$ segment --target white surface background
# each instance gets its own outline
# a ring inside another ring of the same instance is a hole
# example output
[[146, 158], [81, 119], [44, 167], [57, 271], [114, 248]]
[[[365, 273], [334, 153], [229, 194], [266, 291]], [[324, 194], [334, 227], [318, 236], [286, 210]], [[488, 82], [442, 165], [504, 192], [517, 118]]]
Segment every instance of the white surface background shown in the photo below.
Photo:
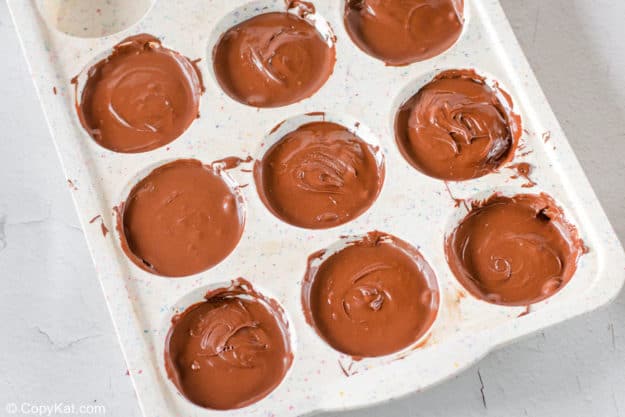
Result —
[[[137, 403], [103, 298], [53, 145], [48, 133], [5, 3], [0, 3], [0, 42], [3, 62], [0, 71], [0, 415], [5, 415], [5, 403], [48, 404], [58, 402], [105, 405], [107, 416], [139, 417]], [[341, 413], [340, 417], [459, 416], [606, 417], [625, 416], [625, 293], [612, 306], [558, 326], [496, 352], [457, 377], [431, 390], [370, 409]], [[625, 2], [621, 0], [501, 0], [518, 39], [622, 242], [625, 238]]]

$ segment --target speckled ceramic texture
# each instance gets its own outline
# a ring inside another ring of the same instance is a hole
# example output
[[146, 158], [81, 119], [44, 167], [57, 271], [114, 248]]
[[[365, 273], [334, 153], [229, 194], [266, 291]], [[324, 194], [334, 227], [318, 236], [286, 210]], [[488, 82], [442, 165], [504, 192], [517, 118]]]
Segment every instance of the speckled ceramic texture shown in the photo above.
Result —
[[[434, 59], [404, 67], [388, 67], [360, 51], [350, 40], [342, 23], [342, 1], [315, 0], [318, 13], [329, 22], [337, 37], [337, 63], [331, 78], [314, 96], [299, 103], [276, 109], [254, 109], [234, 101], [221, 91], [212, 73], [210, 52], [221, 27], [262, 12], [285, 8], [282, 0], [249, 3], [241, 0], [158, 0], [140, 21], [119, 33], [101, 38], [72, 37], [56, 29], [34, 0], [8, 0], [50, 128], [68, 180], [138, 397], [145, 416], [207, 416], [227, 414], [198, 408], [179, 395], [164, 373], [162, 354], [170, 316], [200, 299], [203, 292], [242, 275], [284, 307], [290, 324], [295, 360], [283, 383], [270, 396], [245, 409], [226, 413], [230, 416], [292, 416], [366, 406], [425, 389], [463, 370], [500, 345], [603, 305], [615, 297], [625, 279], [625, 255], [515, 39], [497, 0], [466, 0], [467, 21], [461, 38], [450, 50]], [[273, 216], [259, 200], [251, 173], [235, 169], [229, 173], [240, 186], [246, 202], [247, 222], [240, 244], [225, 261], [208, 271], [187, 278], [169, 279], [152, 275], [131, 264], [121, 250], [115, 231], [103, 237], [97, 215], [112, 232], [115, 220], [112, 209], [147, 169], [175, 158], [197, 158], [207, 163], [228, 156], [261, 156], [275, 124], [310, 112], [327, 112], [339, 119], [360, 121], [370, 134], [368, 140], [379, 143], [385, 159], [386, 177], [380, 197], [366, 213], [350, 223], [329, 230], [313, 231], [289, 226]], [[591, 252], [581, 258], [576, 274], [562, 292], [532, 307], [529, 314], [519, 316], [525, 308], [494, 306], [473, 298], [455, 281], [444, 259], [443, 238], [466, 212], [462, 206], [456, 208], [444, 182], [424, 176], [404, 161], [394, 141], [393, 121], [397, 105], [443, 68], [472, 68], [498, 81], [512, 96], [516, 110], [522, 117], [525, 130], [514, 162], [529, 162], [534, 168], [531, 177], [539, 186], [523, 189], [524, 179], [511, 180], [514, 170], [506, 169], [479, 179], [448, 185], [454, 198], [482, 198], [497, 190], [507, 193], [547, 191], [564, 208], [568, 219], [576, 225]], [[376, 229], [393, 234], [417, 247], [435, 271], [441, 292], [441, 308], [430, 333], [417, 345], [397, 355], [354, 363], [325, 344], [305, 321], [300, 304], [301, 283], [310, 252], [340, 244], [340, 235], [357, 235]], [[206, 88], [200, 104], [200, 116], [183, 135], [168, 146], [142, 154], [117, 154], [101, 147], [85, 134], [75, 114], [72, 78], [125, 37], [145, 31], [162, 39], [164, 45], [193, 59], [198, 58]], [[64, 18], [81, 20], [80, 13]]]

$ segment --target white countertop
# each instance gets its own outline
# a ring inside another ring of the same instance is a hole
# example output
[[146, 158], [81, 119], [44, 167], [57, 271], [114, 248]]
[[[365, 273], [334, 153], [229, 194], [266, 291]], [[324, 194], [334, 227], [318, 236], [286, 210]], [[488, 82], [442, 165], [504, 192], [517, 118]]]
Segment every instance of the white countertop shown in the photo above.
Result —
[[[0, 3], [0, 41], [4, 56], [0, 71], [0, 280], [0, 413], [5, 416], [5, 404], [102, 404], [108, 416], [139, 417], [137, 403], [72, 202], [10, 19], [5, 2]], [[430, 390], [369, 409], [339, 414], [343, 417], [455, 416], [610, 417], [625, 416], [625, 293], [609, 307], [558, 326], [493, 353], [461, 375]], [[622, 242], [625, 238], [625, 1], [619, 0], [502, 0], [503, 6], [537, 76]]]

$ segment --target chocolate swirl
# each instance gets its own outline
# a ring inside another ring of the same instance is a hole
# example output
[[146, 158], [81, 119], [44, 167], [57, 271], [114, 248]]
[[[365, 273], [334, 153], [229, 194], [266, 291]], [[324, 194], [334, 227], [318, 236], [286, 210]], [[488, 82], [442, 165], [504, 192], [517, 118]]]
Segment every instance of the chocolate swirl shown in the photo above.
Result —
[[287, 166], [292, 165], [288, 169], [297, 187], [304, 191], [316, 193], [329, 193], [342, 194], [346, 182], [356, 176], [353, 166], [356, 162], [356, 157], [362, 158], [362, 153], [358, 143], [353, 142], [341, 143], [329, 143], [318, 143], [296, 153], [284, 161]]
[[556, 293], [570, 280], [576, 269], [578, 259], [585, 249], [576, 229], [565, 220], [563, 212], [548, 195], [519, 195], [512, 197], [494, 195], [482, 203], [474, 205], [473, 209], [446, 240], [446, 256], [451, 269], [461, 284], [475, 296], [495, 304], [508, 305], [528, 305], [542, 300]]
[[316, 266], [323, 252], [312, 255], [309, 259], [309, 265], [302, 288], [302, 303], [307, 320], [327, 343], [339, 351], [357, 357], [369, 357], [387, 355], [412, 345], [426, 333], [434, 321], [438, 310], [439, 296], [434, 273], [418, 251], [406, 243], [393, 236], [379, 232], [372, 232], [362, 238], [349, 242], [345, 248], [328, 257]]
[[347, 289], [342, 297], [342, 303], [345, 314], [355, 323], [362, 323], [366, 321], [366, 317], [371, 311], [376, 312], [382, 308], [385, 302], [391, 298], [391, 295], [385, 290], [383, 286], [376, 282], [368, 283], [364, 279], [374, 273], [385, 271], [391, 269], [391, 266], [382, 262], [378, 262], [364, 267], [350, 278], [352, 285]]
[[521, 132], [520, 120], [511, 110], [512, 105], [508, 95], [496, 86], [491, 88], [482, 77], [469, 70], [450, 70], [440, 74], [401, 106], [396, 117], [395, 126], [397, 143], [404, 157], [415, 167], [426, 174], [439, 179], [460, 181], [480, 177], [493, 171], [512, 158]]
[[375, 149], [341, 125], [328, 122], [313, 122], [302, 126], [286, 135], [268, 150], [262, 160], [256, 163], [255, 170], [256, 184], [263, 202], [276, 216], [293, 225], [315, 229], [332, 227], [354, 219], [366, 210], [375, 200], [380, 190], [384, 175], [383, 166], [376, 160]]
[[[198, 337], [201, 351], [198, 356], [211, 357], [216, 356], [233, 366], [248, 368], [253, 366], [258, 353], [269, 348], [266, 332], [259, 328], [259, 323], [253, 320], [248, 310], [240, 299], [235, 299], [231, 303], [222, 305], [210, 311], [199, 319], [189, 332], [192, 337]], [[247, 334], [245, 338], [238, 337], [243, 333]], [[195, 367], [199, 370], [199, 364]], [[207, 359], [210, 363], [212, 359]]]
[[460, 36], [464, 22], [463, 11], [464, 7], [463, 0], [346, 0], [345, 4], [344, 21], [346, 29], [355, 44], [365, 52], [383, 61], [388, 65], [400, 66], [427, 59], [440, 54], [452, 46]]
[[168, 334], [165, 349], [165, 364], [168, 375], [182, 394], [195, 404], [211, 409], [235, 409], [254, 403], [267, 395], [281, 382], [292, 361], [286, 323], [283, 319], [283, 312], [276, 302], [266, 298], [254, 291], [247, 281], [240, 279], [231, 288], [221, 289], [207, 293], [205, 302], [193, 305], [172, 319], [172, 326]]
[[[185, 57], [176, 52], [163, 47], [158, 39], [150, 35], [143, 34], [127, 38], [115, 46], [112, 54], [89, 69], [88, 77], [80, 99], [80, 104], [76, 104], [78, 115], [83, 126], [96, 142], [108, 149], [118, 152], [131, 153], [148, 151], [169, 143], [181, 135], [198, 116], [199, 98], [203, 90], [202, 80], [198, 69]], [[77, 78], [72, 81], [77, 84]]]
[[223, 90], [232, 98], [245, 104], [258, 107], [276, 107], [294, 103], [312, 95], [326, 82], [333, 70], [335, 59], [335, 50], [332, 41], [324, 40], [314, 26], [302, 17], [289, 13], [272, 12], [256, 16], [231, 28], [222, 35], [213, 52], [214, 68], [217, 79]]

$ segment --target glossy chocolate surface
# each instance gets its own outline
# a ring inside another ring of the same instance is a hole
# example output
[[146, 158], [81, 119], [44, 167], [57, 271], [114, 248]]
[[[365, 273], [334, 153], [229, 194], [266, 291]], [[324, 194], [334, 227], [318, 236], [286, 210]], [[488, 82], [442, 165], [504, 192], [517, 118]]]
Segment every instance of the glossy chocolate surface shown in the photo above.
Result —
[[100, 145], [115, 152], [130, 153], [144, 152], [166, 145], [181, 135], [198, 116], [199, 101], [203, 88], [200, 72], [190, 60], [176, 52], [162, 46], [160, 40], [150, 35], [142, 34], [127, 38], [115, 46], [111, 55], [97, 63], [88, 70], [88, 77], [80, 98], [76, 105], [79, 118], [83, 126], [92, 138]]
[[423, 173], [438, 179], [458, 181], [471, 179], [483, 176], [496, 170], [505, 163], [512, 159], [522, 130], [520, 118], [512, 112], [512, 103], [509, 95], [496, 85], [490, 86], [484, 78], [471, 70], [451, 70], [440, 73], [400, 107], [395, 120], [396, 141], [406, 160]]
[[205, 296], [205, 301], [192, 305], [174, 317], [167, 337], [164, 356], [167, 373], [182, 395], [199, 406], [212, 409], [224, 410], [240, 408], [259, 401], [275, 389], [283, 379], [293, 360], [289, 339], [287, 323], [284, 318], [282, 310], [276, 302], [263, 296], [254, 290], [249, 282], [239, 278], [232, 287], [211, 291]]
[[326, 81], [333, 71], [336, 58], [333, 39], [325, 39], [309, 21], [299, 15], [283, 12], [271, 12], [258, 15], [231, 28], [222, 35], [213, 52], [213, 64], [216, 77], [223, 90], [232, 98], [247, 105], [258, 107], [280, 107], [297, 102], [314, 94]]
[[216, 170], [194, 159], [181, 159], [162, 165], [154, 170], [134, 187], [123, 205], [120, 231], [122, 246], [131, 260], [140, 267], [152, 273], [170, 277], [181, 277], [201, 272], [214, 266], [228, 256], [239, 242], [245, 222], [242, 197], [228, 184]]
[[379, 194], [384, 177], [384, 166], [376, 160], [375, 149], [346, 128], [338, 124], [329, 122], [314, 122], [303, 125], [286, 135], [270, 148], [261, 160], [255, 164], [255, 178], [260, 197], [268, 208], [278, 217], [292, 225], [313, 229], [329, 228], [345, 223], [357, 217], [370, 207]]
[[303, 283], [302, 302], [307, 320], [324, 340], [337, 350], [356, 358], [388, 355], [413, 345], [426, 333], [434, 321], [439, 307], [439, 293], [433, 271], [419, 252], [408, 244], [393, 236], [377, 231], [348, 242], [347, 246], [318, 263], [325, 252], [313, 254], [309, 259], [309, 266]]
[[446, 239], [446, 257], [452, 271], [462, 285], [474, 296], [492, 303], [504, 305], [528, 305], [552, 296], [566, 285], [576, 271], [578, 259], [586, 249], [574, 226], [567, 222], [561, 208], [546, 194], [524, 194], [508, 197], [495, 194], [483, 202], [474, 203], [471, 211]]
[[366, 53], [383, 61], [388, 65], [399, 66], [425, 60], [440, 54], [451, 47], [460, 36], [464, 23], [464, 0], [345, 0], [344, 21], [346, 29], [355, 44]]

